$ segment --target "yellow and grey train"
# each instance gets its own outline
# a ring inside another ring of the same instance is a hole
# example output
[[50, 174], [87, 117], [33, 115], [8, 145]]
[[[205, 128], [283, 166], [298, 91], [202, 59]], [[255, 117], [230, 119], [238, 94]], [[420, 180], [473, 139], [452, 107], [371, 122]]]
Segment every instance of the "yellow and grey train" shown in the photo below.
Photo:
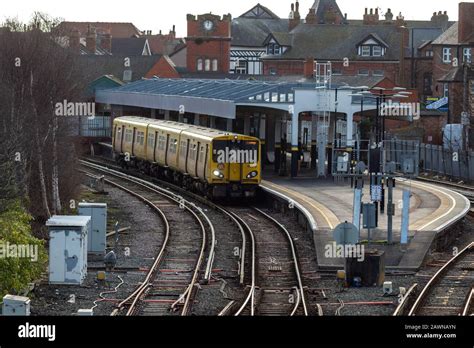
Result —
[[147, 174], [169, 180], [190, 190], [201, 193], [212, 199], [214, 198], [255, 197], [259, 185], [261, 181], [261, 148], [259, 139], [252, 137], [203, 127], [168, 121], [129, 116], [116, 118], [113, 125], [113, 147], [115, 159], [123, 166], [133, 166]]

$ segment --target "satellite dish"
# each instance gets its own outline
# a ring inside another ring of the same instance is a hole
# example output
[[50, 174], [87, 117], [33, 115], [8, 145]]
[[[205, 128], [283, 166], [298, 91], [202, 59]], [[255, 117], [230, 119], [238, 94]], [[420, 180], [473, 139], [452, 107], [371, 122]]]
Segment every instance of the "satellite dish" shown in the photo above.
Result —
[[333, 235], [334, 239], [338, 245], [356, 245], [359, 241], [359, 232], [356, 225], [346, 222], [337, 226], [334, 230]]

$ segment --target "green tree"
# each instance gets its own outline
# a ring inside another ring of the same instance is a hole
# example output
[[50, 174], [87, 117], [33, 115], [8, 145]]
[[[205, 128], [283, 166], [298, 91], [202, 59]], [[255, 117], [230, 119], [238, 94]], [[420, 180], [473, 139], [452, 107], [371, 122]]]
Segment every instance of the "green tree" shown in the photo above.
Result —
[[[44, 242], [32, 236], [30, 223], [32, 218], [21, 206], [19, 202], [10, 203], [8, 210], [0, 214], [0, 297], [3, 297], [6, 293], [15, 294], [26, 288], [29, 282], [39, 278], [41, 274], [44, 270], [47, 262], [47, 254], [44, 246]], [[23, 245], [37, 249], [36, 260], [30, 258], [6, 257], [6, 246], [18, 246]]]

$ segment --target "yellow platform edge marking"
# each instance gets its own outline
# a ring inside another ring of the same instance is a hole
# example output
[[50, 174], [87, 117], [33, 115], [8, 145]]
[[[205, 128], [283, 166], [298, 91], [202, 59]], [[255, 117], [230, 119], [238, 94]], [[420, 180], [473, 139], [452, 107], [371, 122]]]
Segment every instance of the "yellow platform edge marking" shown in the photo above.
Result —
[[262, 181], [263, 184], [270, 187], [280, 191], [283, 191], [297, 197], [318, 211], [323, 217], [326, 221], [329, 228], [334, 229], [340, 222], [337, 216], [329, 209], [313, 199], [310, 200], [302, 194], [298, 192], [276, 184], [266, 181]]

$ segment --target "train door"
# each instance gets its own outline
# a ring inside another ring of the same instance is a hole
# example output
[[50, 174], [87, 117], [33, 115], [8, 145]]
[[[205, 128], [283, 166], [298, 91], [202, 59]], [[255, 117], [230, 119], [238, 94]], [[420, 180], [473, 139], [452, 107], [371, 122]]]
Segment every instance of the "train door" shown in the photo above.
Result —
[[158, 141], [158, 131], [155, 131], [155, 142], [153, 148], [153, 160], [156, 164], [157, 161], [156, 157], [157, 147], [159, 142]]
[[198, 177], [198, 166], [200, 155], [201, 143], [199, 142], [198, 141], [195, 153], [195, 159], [194, 176], [197, 177]]
[[134, 126], [133, 130], [132, 141], [132, 149], [131, 153], [133, 157], [134, 155], [135, 144], [136, 136], [136, 129]]
[[169, 146], [170, 136], [171, 135], [167, 134], [165, 150], [165, 165], [168, 166], [169, 166], [168, 163], [168, 154]]
[[121, 126], [121, 130], [120, 134], [121, 132], [120, 143], [120, 153], [123, 153], [123, 144], [125, 133], [125, 125], [123, 125]]
[[186, 149], [185, 164], [185, 173], [189, 174], [188, 167], [189, 158], [190, 148], [190, 139], [187, 139], [186, 145]]
[[206, 144], [205, 155], [204, 159], [203, 174], [203, 178], [207, 178], [206, 174], [207, 174], [208, 157], [209, 155], [209, 144]]

